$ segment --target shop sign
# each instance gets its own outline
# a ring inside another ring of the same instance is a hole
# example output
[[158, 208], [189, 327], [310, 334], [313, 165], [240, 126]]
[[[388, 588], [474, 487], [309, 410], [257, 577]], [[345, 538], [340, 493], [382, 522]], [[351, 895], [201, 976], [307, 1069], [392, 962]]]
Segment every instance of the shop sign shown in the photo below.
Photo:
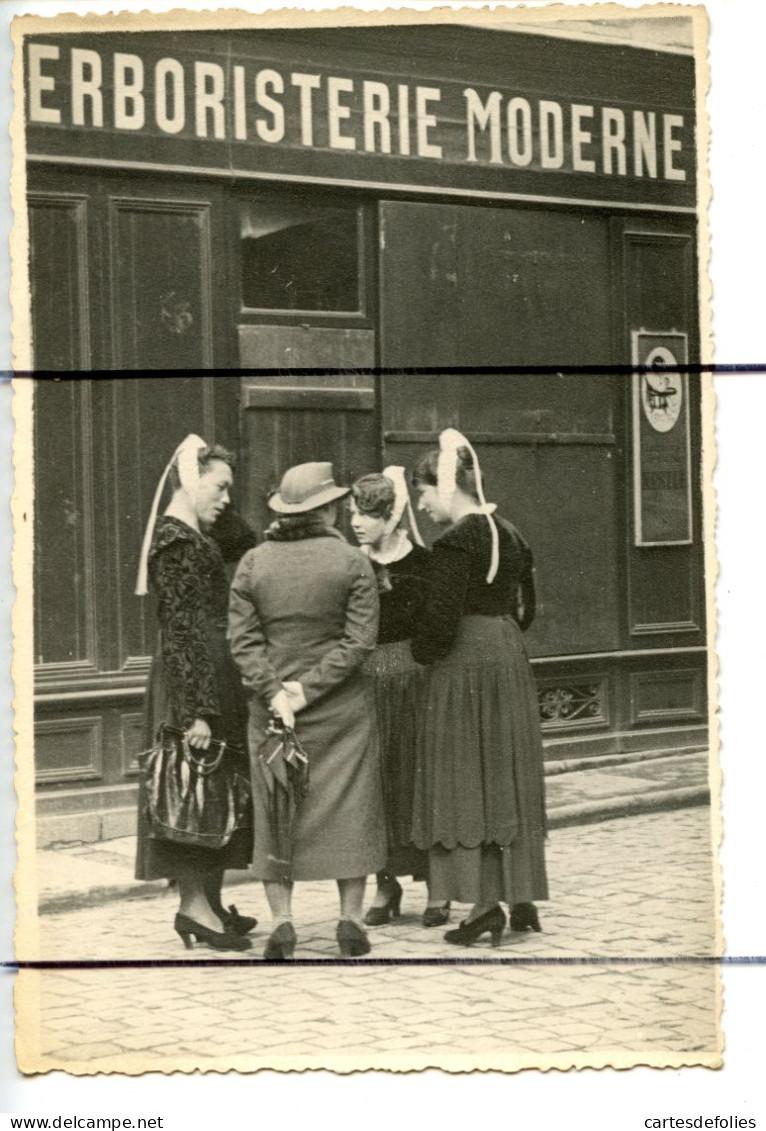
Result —
[[652, 89], [644, 99], [618, 100], [607, 101], [524, 87], [523, 74], [501, 86], [351, 70], [336, 63], [291, 64], [246, 54], [244, 44], [233, 40], [231, 52], [210, 54], [153, 45], [144, 37], [139, 47], [131, 36], [56, 37], [26, 41], [26, 111], [31, 152], [39, 150], [38, 140], [56, 152], [104, 159], [231, 168], [245, 172], [324, 173], [362, 182], [378, 180], [468, 186], [507, 192], [544, 189], [545, 193], [693, 203], [694, 157], [693, 112], [688, 107], [660, 106]]
[[636, 546], [664, 546], [690, 544], [692, 538], [688, 374], [674, 370], [674, 366], [685, 366], [688, 360], [687, 335], [679, 332], [657, 333], [641, 330], [632, 333], [632, 363], [644, 371], [633, 374], [633, 398], [635, 541]]

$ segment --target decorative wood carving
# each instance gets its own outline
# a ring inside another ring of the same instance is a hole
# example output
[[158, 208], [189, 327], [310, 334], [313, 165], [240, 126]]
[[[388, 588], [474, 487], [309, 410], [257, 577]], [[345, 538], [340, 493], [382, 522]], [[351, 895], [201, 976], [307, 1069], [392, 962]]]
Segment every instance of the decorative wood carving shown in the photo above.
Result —
[[570, 679], [563, 677], [557, 680], [538, 683], [538, 700], [543, 731], [589, 727], [595, 724], [609, 725], [609, 685], [607, 676], [576, 676]]

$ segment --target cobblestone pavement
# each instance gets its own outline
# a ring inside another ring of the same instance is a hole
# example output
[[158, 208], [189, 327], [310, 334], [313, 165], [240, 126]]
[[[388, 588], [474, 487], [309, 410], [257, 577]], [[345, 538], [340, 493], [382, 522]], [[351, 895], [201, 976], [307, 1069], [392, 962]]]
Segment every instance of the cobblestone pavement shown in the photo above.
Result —
[[[459, 951], [442, 940], [443, 931], [421, 928], [423, 885], [407, 885], [401, 920], [371, 931], [372, 959], [338, 964], [334, 936], [337, 901], [334, 883], [296, 885], [297, 959], [330, 961], [263, 966], [260, 959], [269, 926], [260, 885], [240, 882], [226, 891], [242, 910], [260, 917], [249, 962], [237, 955], [222, 965], [21, 972], [17, 1000], [26, 999], [27, 1027], [18, 1044], [22, 1068], [41, 1071], [68, 1065], [72, 1071], [139, 1071], [151, 1067], [254, 1067], [279, 1061], [283, 1066], [387, 1067], [520, 1067], [553, 1057], [555, 1063], [609, 1063], [626, 1056], [629, 1062], [717, 1063], [717, 969], [692, 959], [716, 954], [709, 809], [695, 809], [646, 815], [554, 831], [549, 843], [550, 903], [541, 905], [544, 934], [507, 934], [498, 950], [484, 943]], [[65, 960], [135, 960], [182, 959], [187, 955], [172, 930], [175, 896], [133, 900], [40, 917], [40, 958]], [[448, 959], [450, 964], [404, 965], [401, 960]], [[198, 946], [192, 958], [222, 958]], [[636, 958], [670, 960], [649, 964], [619, 962]], [[466, 909], [454, 908], [453, 923]]]

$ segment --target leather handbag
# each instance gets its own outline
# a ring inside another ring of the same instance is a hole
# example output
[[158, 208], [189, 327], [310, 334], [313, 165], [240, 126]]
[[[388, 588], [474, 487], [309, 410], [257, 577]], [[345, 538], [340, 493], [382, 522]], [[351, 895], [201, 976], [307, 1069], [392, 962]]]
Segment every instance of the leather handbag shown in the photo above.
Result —
[[236, 830], [252, 826], [252, 799], [250, 781], [238, 768], [239, 757], [245, 752], [239, 747], [212, 739], [208, 750], [191, 749], [185, 731], [164, 724], [160, 727], [155, 747], [139, 755], [150, 838], [218, 849], [228, 844]]

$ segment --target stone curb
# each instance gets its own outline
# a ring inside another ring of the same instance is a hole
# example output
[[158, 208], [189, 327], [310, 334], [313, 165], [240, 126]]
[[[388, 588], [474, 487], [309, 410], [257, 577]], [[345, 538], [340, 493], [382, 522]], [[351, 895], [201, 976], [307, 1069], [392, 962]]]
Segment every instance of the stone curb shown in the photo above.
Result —
[[568, 827], [652, 812], [661, 812], [711, 803], [709, 786], [684, 787], [634, 794], [616, 795], [596, 801], [589, 801], [562, 806], [548, 813], [548, 829]]
[[38, 914], [55, 914], [95, 907], [125, 899], [141, 899], [156, 898], [168, 893], [169, 889], [167, 881], [138, 881], [121, 884], [103, 885], [86, 890], [69, 892], [41, 897], [38, 906]]
[[651, 764], [660, 761], [697, 758], [707, 753], [706, 747], [696, 747], [665, 749], [653, 751], [631, 751], [606, 755], [596, 755], [565, 759], [554, 759], [546, 758], [544, 765], [545, 778], [593, 769], [600, 770], [638, 764]]
[[[548, 829], [552, 830], [652, 812], [660, 812], [707, 804], [711, 801], [708, 786], [694, 786], [634, 794], [617, 795], [594, 801], [588, 801], [556, 807], [548, 813]], [[85, 891], [70, 892], [41, 897], [38, 908], [39, 914], [54, 914], [98, 906], [119, 900], [156, 898], [168, 893], [168, 884], [164, 881], [138, 881], [122, 884], [98, 886]], [[243, 880], [250, 879], [243, 872]]]

